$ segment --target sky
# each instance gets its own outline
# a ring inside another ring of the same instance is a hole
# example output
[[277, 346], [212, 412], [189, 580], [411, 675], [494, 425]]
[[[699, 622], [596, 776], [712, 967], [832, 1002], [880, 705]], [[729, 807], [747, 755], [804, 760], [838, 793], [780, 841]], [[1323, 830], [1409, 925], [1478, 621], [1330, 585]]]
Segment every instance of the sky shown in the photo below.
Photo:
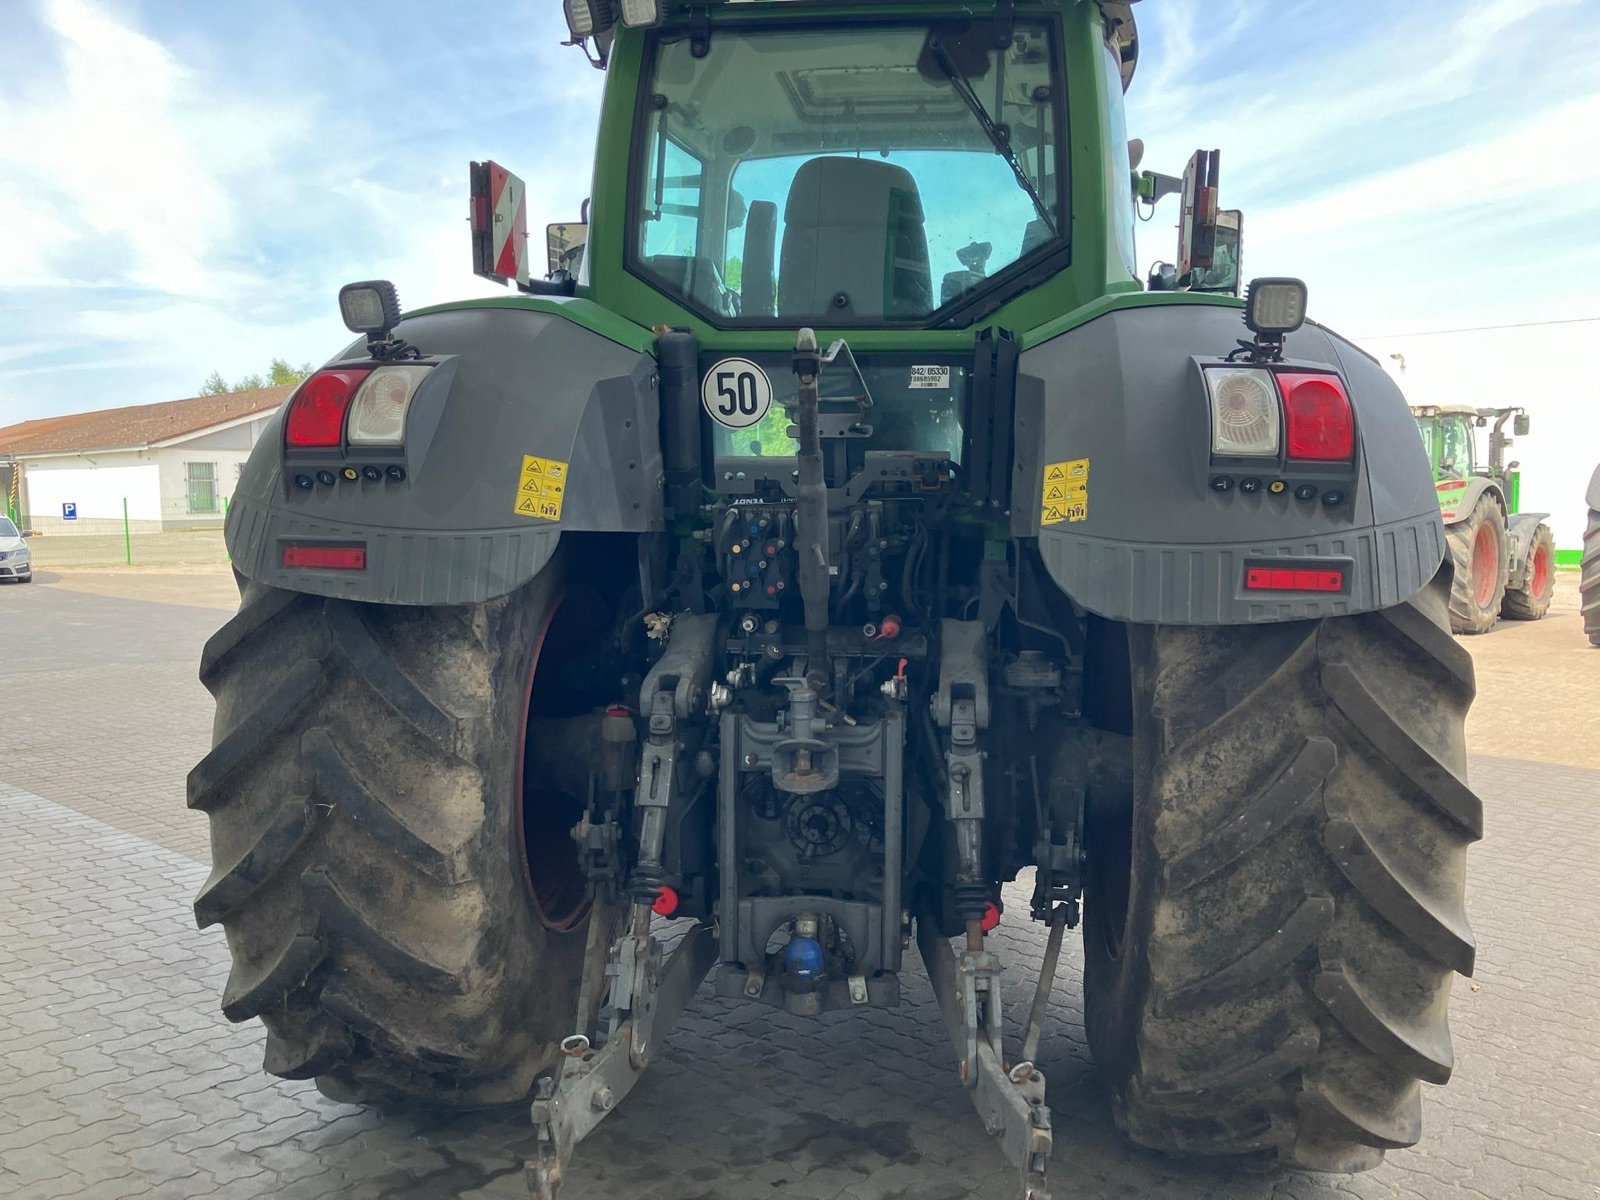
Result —
[[[392, 278], [407, 307], [498, 290], [472, 276], [466, 218], [467, 162], [492, 156], [526, 178], [530, 227], [576, 216], [586, 191], [602, 76], [569, 47], [556, 1], [431, 3], [427, 0], [0, 0], [0, 422], [192, 395], [213, 369], [230, 378], [264, 370], [272, 357], [319, 362], [348, 342], [335, 306], [338, 286], [353, 279]], [[1221, 202], [1244, 210], [1246, 275], [1296, 274], [1309, 282], [1312, 316], [1353, 337], [1600, 316], [1600, 4], [1587, 0], [1145, 0], [1137, 6], [1143, 57], [1128, 100], [1130, 134], [1147, 142], [1143, 166], [1177, 175], [1195, 148], [1221, 148]], [[1176, 203], [1171, 197], [1139, 231], [1140, 264], [1174, 256]]]

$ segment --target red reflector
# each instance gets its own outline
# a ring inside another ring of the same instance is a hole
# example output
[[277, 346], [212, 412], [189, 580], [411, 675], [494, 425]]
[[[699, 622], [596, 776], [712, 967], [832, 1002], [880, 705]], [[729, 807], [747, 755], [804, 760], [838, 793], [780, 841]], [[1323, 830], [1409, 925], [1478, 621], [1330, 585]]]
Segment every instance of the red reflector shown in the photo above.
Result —
[[678, 911], [681, 902], [678, 894], [672, 887], [663, 885], [657, 897], [651, 905], [652, 911], [657, 915], [664, 917], [671, 917]]
[[1001, 921], [1001, 909], [995, 904], [991, 902], [986, 905], [980, 924], [984, 932], [990, 932], [997, 928]]
[[1283, 395], [1288, 457], [1293, 460], [1326, 461], [1349, 461], [1354, 455], [1354, 429], [1352, 408], [1342, 381], [1336, 375], [1278, 372], [1275, 378]]
[[283, 546], [282, 565], [287, 568], [366, 570], [366, 547], [297, 545]]
[[1468, 485], [1467, 481], [1463, 480], [1453, 481], [1441, 482], [1436, 485], [1436, 489], [1441, 492], [1465, 489]]
[[1246, 590], [1313, 592], [1337, 593], [1344, 591], [1344, 573], [1341, 569], [1318, 568], [1253, 568], [1247, 568], [1245, 584]]
[[337, 447], [342, 441], [346, 414], [354, 395], [371, 368], [320, 371], [308, 379], [292, 400], [287, 414], [285, 438], [287, 446], [300, 448]]

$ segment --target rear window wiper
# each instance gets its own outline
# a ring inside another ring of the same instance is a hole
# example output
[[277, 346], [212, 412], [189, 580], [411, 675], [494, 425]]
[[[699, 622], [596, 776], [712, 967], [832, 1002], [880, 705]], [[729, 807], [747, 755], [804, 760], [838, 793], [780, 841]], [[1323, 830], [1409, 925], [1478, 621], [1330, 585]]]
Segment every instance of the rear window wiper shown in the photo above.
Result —
[[928, 47], [933, 57], [957, 94], [963, 101], [977, 120], [996, 151], [1010, 167], [1018, 183], [1030, 198], [1039, 216], [1046, 223], [1052, 235], [1060, 233], [1055, 221], [1051, 216], [1038, 191], [1019, 160], [1011, 144], [1009, 130], [997, 124], [987, 110], [940, 41], [933, 39]]

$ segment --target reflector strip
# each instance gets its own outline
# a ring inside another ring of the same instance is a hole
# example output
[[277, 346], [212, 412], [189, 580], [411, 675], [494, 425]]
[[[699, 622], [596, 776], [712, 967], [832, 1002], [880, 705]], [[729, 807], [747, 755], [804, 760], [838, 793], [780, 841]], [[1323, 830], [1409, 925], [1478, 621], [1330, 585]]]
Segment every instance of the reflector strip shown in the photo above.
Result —
[[1335, 593], [1344, 591], [1344, 572], [1338, 569], [1320, 568], [1247, 568], [1245, 586], [1247, 590]]
[[1436, 486], [1437, 491], [1451, 491], [1465, 489], [1468, 485], [1467, 481], [1461, 480], [1455, 481], [1440, 482]]
[[287, 545], [282, 548], [282, 564], [284, 568], [366, 570], [366, 548], [361, 546]]

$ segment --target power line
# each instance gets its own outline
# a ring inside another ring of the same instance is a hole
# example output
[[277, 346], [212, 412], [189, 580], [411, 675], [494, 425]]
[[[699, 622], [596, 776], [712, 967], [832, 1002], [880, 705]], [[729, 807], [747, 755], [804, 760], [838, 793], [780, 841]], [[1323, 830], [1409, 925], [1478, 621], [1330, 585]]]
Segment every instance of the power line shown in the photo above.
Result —
[[1600, 316], [1592, 316], [1508, 324], [1490, 325], [1437, 330], [1419, 331], [1397, 334], [1376, 334], [1355, 336], [1352, 340], [1357, 341], [1376, 340], [1409, 337], [1427, 337], [1461, 333], [1506, 330], [1600, 322]]

